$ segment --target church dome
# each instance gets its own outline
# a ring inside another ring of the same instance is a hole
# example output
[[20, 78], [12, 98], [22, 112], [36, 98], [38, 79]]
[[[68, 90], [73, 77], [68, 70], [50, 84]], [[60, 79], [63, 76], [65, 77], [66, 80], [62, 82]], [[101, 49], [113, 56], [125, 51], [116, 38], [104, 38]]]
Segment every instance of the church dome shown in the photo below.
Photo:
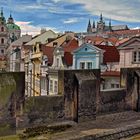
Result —
[[9, 19], [8, 17], [7, 25], [6, 25], [9, 30], [14, 30], [12, 29], [19, 30], [20, 30], [20, 27], [14, 23], [14, 20], [11, 14], [10, 15]]
[[20, 30], [20, 27], [14, 23], [7, 23], [7, 25], [6, 25], [9, 30], [14, 30], [12, 29], [19, 30]]

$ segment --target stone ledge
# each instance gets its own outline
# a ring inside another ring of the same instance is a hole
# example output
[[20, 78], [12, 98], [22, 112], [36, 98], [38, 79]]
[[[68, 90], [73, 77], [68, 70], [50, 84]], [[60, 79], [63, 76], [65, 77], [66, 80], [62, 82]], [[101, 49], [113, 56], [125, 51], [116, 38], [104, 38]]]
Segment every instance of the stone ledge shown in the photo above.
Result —
[[106, 130], [102, 132], [97, 133], [92, 135], [93, 134], [89, 135], [85, 135], [77, 137], [68, 139], [69, 140], [115, 140], [124, 138], [135, 135], [136, 134], [140, 133], [140, 123], [138, 124], [130, 125], [118, 128], [111, 130]]

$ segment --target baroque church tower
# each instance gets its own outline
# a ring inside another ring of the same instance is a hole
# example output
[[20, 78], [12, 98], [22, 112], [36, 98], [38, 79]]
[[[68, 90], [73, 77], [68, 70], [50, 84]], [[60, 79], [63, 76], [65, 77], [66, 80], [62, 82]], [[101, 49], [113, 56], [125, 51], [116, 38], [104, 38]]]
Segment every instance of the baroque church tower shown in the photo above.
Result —
[[6, 20], [3, 13], [3, 9], [1, 9], [0, 16], [0, 55], [1, 57], [5, 56], [6, 50], [6, 49], [8, 46], [8, 29], [6, 25]]

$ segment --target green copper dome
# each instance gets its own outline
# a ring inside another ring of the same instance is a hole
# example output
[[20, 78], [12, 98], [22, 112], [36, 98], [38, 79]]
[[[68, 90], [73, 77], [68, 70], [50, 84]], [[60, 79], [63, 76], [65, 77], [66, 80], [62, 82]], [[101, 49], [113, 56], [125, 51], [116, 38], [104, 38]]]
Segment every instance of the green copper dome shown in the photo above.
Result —
[[9, 30], [16, 29], [16, 30], [20, 30], [20, 27], [17, 25], [13, 23], [7, 23], [7, 25], [6, 25]]

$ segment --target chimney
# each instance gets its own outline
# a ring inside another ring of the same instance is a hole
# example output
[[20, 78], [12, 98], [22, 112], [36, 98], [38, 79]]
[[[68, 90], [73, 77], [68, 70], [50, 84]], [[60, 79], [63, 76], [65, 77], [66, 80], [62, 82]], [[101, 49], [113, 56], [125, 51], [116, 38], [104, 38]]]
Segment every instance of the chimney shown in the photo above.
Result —
[[41, 28], [40, 33], [42, 34], [46, 32], [46, 29], [45, 28]]

